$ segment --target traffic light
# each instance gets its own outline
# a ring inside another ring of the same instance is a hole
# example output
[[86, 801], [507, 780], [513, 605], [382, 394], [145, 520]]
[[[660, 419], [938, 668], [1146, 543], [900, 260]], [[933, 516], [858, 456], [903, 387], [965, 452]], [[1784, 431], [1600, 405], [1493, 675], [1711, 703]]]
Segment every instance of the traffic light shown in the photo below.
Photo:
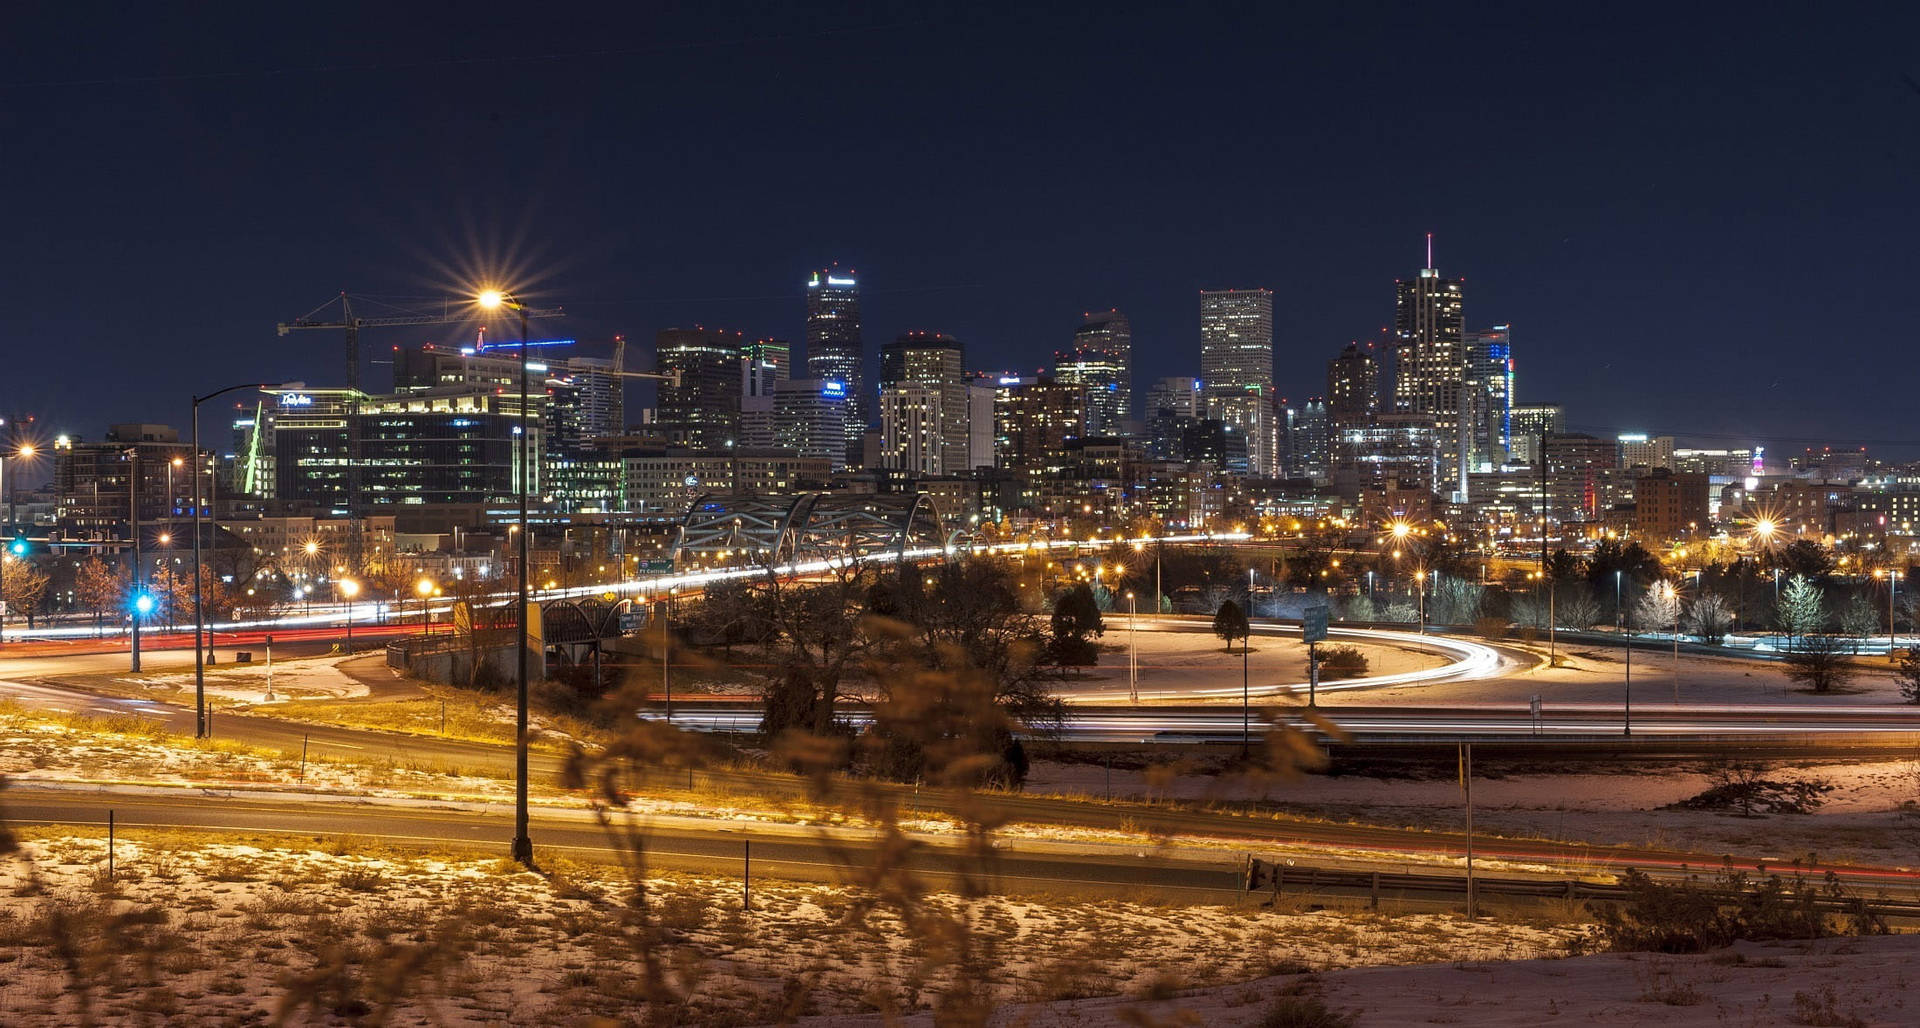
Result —
[[155, 606], [155, 601], [153, 596], [145, 592], [134, 595], [132, 603], [133, 610], [138, 614], [143, 616], [152, 612]]
[[8, 550], [14, 557], [22, 557], [26, 555], [29, 549], [29, 545], [26, 539], [17, 536], [8, 544]]

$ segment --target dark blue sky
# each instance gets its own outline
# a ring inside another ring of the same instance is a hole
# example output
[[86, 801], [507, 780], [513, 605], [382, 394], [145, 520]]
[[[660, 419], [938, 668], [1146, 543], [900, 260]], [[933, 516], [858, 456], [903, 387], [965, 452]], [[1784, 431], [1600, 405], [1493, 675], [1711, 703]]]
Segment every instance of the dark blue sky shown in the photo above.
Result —
[[[338, 342], [326, 333], [277, 338], [272, 327], [336, 293], [446, 295], [491, 272], [571, 314], [551, 331], [596, 340], [624, 331], [644, 355], [655, 329], [694, 322], [799, 338], [805, 271], [834, 260], [861, 272], [869, 349], [910, 328], [954, 333], [979, 367], [1037, 367], [1068, 339], [1082, 310], [1116, 306], [1133, 316], [1137, 385], [1197, 369], [1197, 288], [1273, 287], [1281, 388], [1290, 397], [1321, 391], [1325, 359], [1390, 319], [1393, 279], [1419, 268], [1423, 233], [1434, 231], [1441, 270], [1466, 278], [1469, 325], [1514, 324], [1521, 402], [1563, 401], [1575, 426], [1677, 432], [1707, 442], [1875, 441], [1879, 451], [1920, 451], [1912, 416], [1920, 157], [1920, 20], [1909, 5], [1799, 7], [1790, 21], [1752, 7], [1591, 5], [1237, 5], [1046, 12], [982, 5], [623, 8], [237, 5], [178, 18], [161, 6], [49, 4], [10, 15], [0, 81], [1, 184], [8, 211], [0, 290], [8, 325], [0, 411], [95, 437], [112, 420], [185, 422], [188, 395], [249, 378], [338, 381]], [[372, 338], [379, 345], [445, 339], [452, 333], [415, 329]]]

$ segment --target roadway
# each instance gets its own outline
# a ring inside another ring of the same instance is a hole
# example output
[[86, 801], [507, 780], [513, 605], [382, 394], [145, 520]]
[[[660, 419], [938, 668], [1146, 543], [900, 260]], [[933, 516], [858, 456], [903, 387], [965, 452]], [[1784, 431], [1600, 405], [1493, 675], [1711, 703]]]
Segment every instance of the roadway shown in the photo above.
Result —
[[[1176, 810], [1130, 803], [1096, 803], [989, 794], [970, 801], [1009, 822], [1080, 827], [1164, 836], [1229, 839], [1234, 845], [1207, 852], [1188, 845], [1169, 851], [1136, 843], [1108, 844], [1000, 836], [986, 861], [940, 837], [922, 836], [904, 866], [935, 878], [984, 873], [1006, 892], [1051, 891], [1062, 887], [1190, 890], [1216, 898], [1239, 890], [1245, 853], [1291, 852], [1316, 865], [1405, 870], [1409, 858], [1462, 871], [1467, 839], [1464, 834]], [[350, 837], [400, 846], [505, 853], [513, 821], [506, 805], [471, 805], [205, 790], [98, 789], [25, 784], [0, 793], [0, 811], [11, 824], [101, 827], [111, 810], [117, 828], [191, 829], [220, 834], [281, 836], [293, 847], [332, 837]], [[641, 818], [653, 867], [724, 873], [740, 870], [749, 841], [756, 866], [788, 878], [834, 880], [872, 860], [881, 842], [871, 830], [766, 824], [721, 824], [688, 817], [649, 815]], [[1521, 873], [1556, 878], [1615, 873], [1632, 867], [1665, 876], [1732, 868], [1759, 872], [1791, 870], [1784, 857], [1761, 854], [1732, 855], [1635, 846], [1613, 846], [1475, 837], [1476, 860], [1525, 866]], [[609, 858], [615, 850], [589, 810], [534, 807], [529, 828], [539, 853]], [[1912, 890], [1920, 872], [1908, 867], [1832, 864], [1808, 869], [1833, 873], [1852, 887]], [[915, 814], [948, 812], [956, 799], [938, 790], [896, 790], [901, 803]]]

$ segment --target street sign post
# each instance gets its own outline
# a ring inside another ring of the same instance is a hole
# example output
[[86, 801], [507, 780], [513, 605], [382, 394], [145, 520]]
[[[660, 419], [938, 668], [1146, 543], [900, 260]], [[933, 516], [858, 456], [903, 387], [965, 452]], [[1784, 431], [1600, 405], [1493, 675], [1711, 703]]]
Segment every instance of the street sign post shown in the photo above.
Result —
[[1302, 635], [1309, 648], [1309, 707], [1317, 705], [1318, 661], [1316, 643], [1328, 639], [1329, 607], [1324, 604], [1314, 604], [1303, 609], [1302, 626]]
[[1329, 607], [1323, 603], [1306, 607], [1303, 612], [1303, 641], [1310, 644], [1328, 639], [1329, 623]]

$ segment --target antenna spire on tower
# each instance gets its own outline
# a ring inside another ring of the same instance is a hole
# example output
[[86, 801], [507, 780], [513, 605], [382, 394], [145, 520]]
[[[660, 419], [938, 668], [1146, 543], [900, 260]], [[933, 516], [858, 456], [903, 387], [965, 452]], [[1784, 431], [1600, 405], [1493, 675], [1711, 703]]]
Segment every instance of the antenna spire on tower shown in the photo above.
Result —
[[1427, 259], [1426, 266], [1430, 271], [1434, 266], [1433, 257], [1433, 234], [1429, 231], [1426, 235]]

